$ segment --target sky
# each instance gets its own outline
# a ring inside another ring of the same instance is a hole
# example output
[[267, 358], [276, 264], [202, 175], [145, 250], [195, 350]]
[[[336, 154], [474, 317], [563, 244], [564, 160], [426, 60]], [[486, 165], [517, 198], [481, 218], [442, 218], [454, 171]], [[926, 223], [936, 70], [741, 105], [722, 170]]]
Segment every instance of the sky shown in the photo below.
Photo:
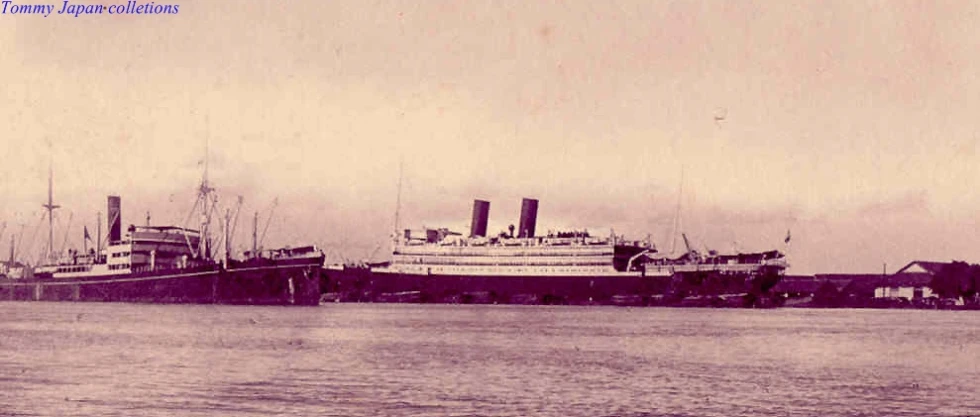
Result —
[[219, 209], [238, 216], [234, 244], [249, 247], [255, 215], [264, 247], [319, 243], [333, 260], [385, 257], [397, 210], [399, 228], [446, 227], [466, 232], [473, 198], [489, 200], [491, 233], [517, 222], [522, 196], [540, 199], [538, 231], [579, 229], [643, 240], [649, 234], [662, 252], [679, 251], [681, 231], [699, 248], [742, 252], [777, 249], [788, 252], [791, 274], [894, 271], [912, 260], [979, 260], [980, 241], [977, 145], [980, 115], [980, 4], [955, 1], [607, 1], [374, 1], [269, 1], [202, 2], [170, 0], [180, 6], [178, 15], [0, 16], [0, 142], [5, 156], [0, 166], [1, 253], [6, 258], [12, 234], [29, 257], [46, 243], [47, 228], [42, 219], [50, 163], [54, 178], [56, 247], [81, 247], [83, 226], [93, 233], [109, 194], [122, 196], [123, 224], [170, 224], [194, 226], [189, 215], [207, 158], [209, 179], [219, 193]]

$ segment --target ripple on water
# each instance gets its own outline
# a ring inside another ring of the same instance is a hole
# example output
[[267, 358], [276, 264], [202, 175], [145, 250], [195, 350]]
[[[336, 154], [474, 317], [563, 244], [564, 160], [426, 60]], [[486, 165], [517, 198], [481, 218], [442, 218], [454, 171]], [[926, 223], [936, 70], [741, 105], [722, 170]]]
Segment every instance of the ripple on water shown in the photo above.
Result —
[[243, 415], [574, 416], [851, 416], [858, 415], [935, 416], [980, 415], [980, 360], [980, 313], [928, 311], [637, 309], [498, 306], [334, 305], [312, 308], [45, 303], [0, 303], [0, 415], [238, 416]]

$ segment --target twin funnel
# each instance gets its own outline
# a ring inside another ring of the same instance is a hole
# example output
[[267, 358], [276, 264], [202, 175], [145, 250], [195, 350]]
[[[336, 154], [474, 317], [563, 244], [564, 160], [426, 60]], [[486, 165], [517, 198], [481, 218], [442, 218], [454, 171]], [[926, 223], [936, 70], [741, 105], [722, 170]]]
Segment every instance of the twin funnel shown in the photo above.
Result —
[[[536, 220], [538, 208], [538, 200], [534, 199], [524, 198], [522, 201], [522, 207], [519, 222], [518, 237], [535, 237]], [[490, 202], [482, 200], [474, 200], [470, 236], [473, 237], [486, 237], [488, 224]]]

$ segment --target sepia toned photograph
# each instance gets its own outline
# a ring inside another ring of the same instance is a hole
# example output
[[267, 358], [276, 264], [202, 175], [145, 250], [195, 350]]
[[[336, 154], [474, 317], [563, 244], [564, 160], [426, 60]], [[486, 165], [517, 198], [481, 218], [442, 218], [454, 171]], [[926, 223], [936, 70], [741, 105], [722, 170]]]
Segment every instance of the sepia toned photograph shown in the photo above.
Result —
[[1, 0], [0, 5], [0, 363], [0, 416], [469, 416], [722, 417], [733, 416], [980, 416], [980, 1], [471, 0], [407, 1], [294, 0]]

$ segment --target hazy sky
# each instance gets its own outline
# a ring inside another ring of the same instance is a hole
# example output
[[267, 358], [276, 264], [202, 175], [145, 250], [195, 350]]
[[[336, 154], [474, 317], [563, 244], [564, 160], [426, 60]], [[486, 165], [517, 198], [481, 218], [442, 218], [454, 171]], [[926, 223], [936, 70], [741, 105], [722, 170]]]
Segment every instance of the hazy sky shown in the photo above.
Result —
[[210, 174], [226, 209], [244, 196], [236, 242], [246, 245], [254, 211], [271, 222], [265, 246], [314, 242], [326, 246], [334, 257], [362, 258], [386, 243], [393, 226], [400, 158], [404, 163], [400, 221], [403, 227], [446, 226], [466, 231], [473, 198], [491, 200], [491, 232], [517, 222], [521, 196], [540, 198], [539, 230], [580, 228], [641, 238], [649, 233], [663, 251], [670, 251], [675, 215], [695, 245], [724, 251], [782, 249], [786, 230], [792, 230], [791, 273], [836, 272], [891, 272], [913, 259], [979, 261], [980, 242], [977, 139], [980, 126], [980, 4], [971, 2], [529, 1], [364, 2], [360, 1], [252, 1], [198, 2], [176, 0], [179, 15], [81, 17], [0, 15], [0, 116], [4, 157], [0, 166], [0, 217], [8, 223], [0, 247], [6, 257], [10, 233], [23, 234], [23, 246], [39, 248], [47, 233], [40, 220], [50, 154], [54, 165], [59, 247], [71, 217], [68, 244], [80, 246], [83, 223], [93, 231], [107, 194], [121, 194], [125, 224], [144, 222], [148, 210], [154, 223], [184, 224], [201, 174], [206, 137], [210, 139]]

